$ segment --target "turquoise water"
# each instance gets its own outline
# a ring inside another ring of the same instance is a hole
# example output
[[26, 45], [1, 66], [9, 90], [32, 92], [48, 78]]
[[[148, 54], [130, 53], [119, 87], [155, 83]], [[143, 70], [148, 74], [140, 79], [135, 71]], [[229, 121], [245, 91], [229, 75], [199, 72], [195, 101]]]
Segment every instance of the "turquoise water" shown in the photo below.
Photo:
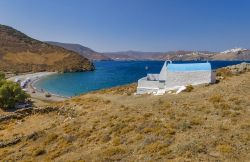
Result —
[[[127, 84], [135, 82], [140, 78], [146, 76], [147, 73], [159, 73], [164, 62], [162, 61], [101, 61], [97, 62], [94, 62], [96, 70], [91, 72], [85, 72], [69, 73], [52, 75], [45, 78], [37, 82], [36, 82], [34, 86], [40, 89], [44, 89], [46, 91], [56, 94], [69, 97], [85, 93], [96, 90]], [[240, 61], [211, 61], [212, 68], [215, 69], [226, 66], [240, 63]], [[186, 62], [174, 62], [177, 63], [188, 63]]]

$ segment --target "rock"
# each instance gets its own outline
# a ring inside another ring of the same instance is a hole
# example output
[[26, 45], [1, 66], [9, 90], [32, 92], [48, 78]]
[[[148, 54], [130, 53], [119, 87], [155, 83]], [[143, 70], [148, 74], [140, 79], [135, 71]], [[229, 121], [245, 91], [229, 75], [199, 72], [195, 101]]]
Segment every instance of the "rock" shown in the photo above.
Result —
[[209, 155], [213, 157], [219, 157], [221, 155], [217, 152], [210, 152]]
[[17, 137], [13, 139], [8, 141], [4, 141], [0, 142], [0, 148], [2, 148], [14, 145], [20, 142], [21, 141], [21, 137]]
[[250, 63], [243, 62], [243, 63], [235, 65], [224, 67], [227, 69], [231, 71], [233, 75], [234, 74], [238, 74], [243, 73], [249, 71], [250, 71]]

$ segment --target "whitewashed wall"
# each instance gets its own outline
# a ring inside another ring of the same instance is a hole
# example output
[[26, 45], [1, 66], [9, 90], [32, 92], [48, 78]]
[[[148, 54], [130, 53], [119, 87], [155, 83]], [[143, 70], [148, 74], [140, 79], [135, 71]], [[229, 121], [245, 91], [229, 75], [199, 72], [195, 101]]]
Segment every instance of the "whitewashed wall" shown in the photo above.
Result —
[[[168, 89], [170, 89], [174, 87], [179, 86], [194, 85], [208, 83], [215, 83], [216, 79], [216, 75], [215, 71], [197, 71], [189, 72], [191, 71], [183, 72], [173, 72], [167, 71], [166, 76], [165, 88]], [[153, 81], [147, 80], [147, 77], [145, 77], [138, 80], [137, 93], [137, 94], [141, 94], [157, 92], [159, 88], [159, 81]]]
[[189, 84], [194, 85], [206, 83], [211, 83], [212, 81], [212, 75], [211, 71], [206, 71], [184, 72], [169, 72], [168, 70], [166, 78], [166, 88], [170, 88], [176, 86], [191, 85]]

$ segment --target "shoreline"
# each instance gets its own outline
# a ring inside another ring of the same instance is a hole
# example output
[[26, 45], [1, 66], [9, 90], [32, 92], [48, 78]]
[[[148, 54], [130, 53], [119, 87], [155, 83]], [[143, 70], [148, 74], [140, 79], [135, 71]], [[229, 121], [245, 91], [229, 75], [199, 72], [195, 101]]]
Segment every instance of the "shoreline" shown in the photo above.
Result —
[[[28, 79], [30, 80], [24, 88], [23, 88], [31, 97], [32, 98], [44, 101], [54, 102], [58, 102], [63, 101], [70, 98], [51, 93], [47, 91], [40, 90], [36, 87], [34, 85], [36, 82], [40, 81], [40, 80], [52, 75], [59, 74], [56, 72], [37, 72], [39, 73], [35, 73], [23, 74], [14, 76], [7, 79], [8, 80], [16, 82], [17, 80], [20, 81], [25, 81], [23, 80]], [[44, 96], [47, 94], [49, 94], [52, 96], [48, 97]]]
[[[13, 76], [7, 79], [12, 81], [17, 82], [18, 79], [19, 81], [19, 83], [28, 79], [29, 80], [26, 85], [26, 86], [22, 88], [31, 96], [31, 98], [37, 99], [42, 101], [55, 102], [65, 101], [66, 100], [72, 98], [72, 97], [62, 96], [58, 94], [55, 94], [50, 92], [36, 87], [35, 84], [36, 83], [41, 80], [49, 76], [54, 75], [59, 73], [57, 72], [38, 72], [36, 73], [29, 73]], [[117, 85], [117, 86], [101, 89], [90, 91], [82, 94], [92, 93], [95, 93], [99, 91], [109, 91], [106, 89], [118, 88], [123, 86], [125, 85]], [[237, 65], [232, 65], [226, 66], [223, 68], [229, 67], [233, 67], [240, 64], [235, 64]], [[46, 94], [50, 94], [49, 98], [48, 95], [46, 98]], [[132, 82], [131, 84], [133, 84]], [[74, 97], [76, 96], [72, 96]]]

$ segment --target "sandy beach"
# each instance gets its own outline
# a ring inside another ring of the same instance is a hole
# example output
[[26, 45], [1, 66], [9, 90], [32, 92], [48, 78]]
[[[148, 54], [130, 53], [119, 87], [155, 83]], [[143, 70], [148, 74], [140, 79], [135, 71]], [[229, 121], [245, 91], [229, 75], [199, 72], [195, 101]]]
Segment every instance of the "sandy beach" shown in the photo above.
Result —
[[[11, 77], [6, 80], [8, 80], [16, 82], [17, 81], [21, 82], [27, 79], [31, 80], [27, 83], [27, 84], [24, 89], [29, 95], [30, 93], [31, 98], [33, 98], [45, 101], [58, 102], [63, 101], [69, 98], [65, 97], [50, 93], [45, 91], [45, 90], [38, 89], [34, 86], [34, 82], [35, 83], [41, 79], [45, 77], [47, 77], [51, 75], [57, 74], [57, 72], [39, 72], [37, 73], [24, 74]], [[47, 95], [48, 93], [52, 96], [48, 97], [46, 97], [46, 93]]]

